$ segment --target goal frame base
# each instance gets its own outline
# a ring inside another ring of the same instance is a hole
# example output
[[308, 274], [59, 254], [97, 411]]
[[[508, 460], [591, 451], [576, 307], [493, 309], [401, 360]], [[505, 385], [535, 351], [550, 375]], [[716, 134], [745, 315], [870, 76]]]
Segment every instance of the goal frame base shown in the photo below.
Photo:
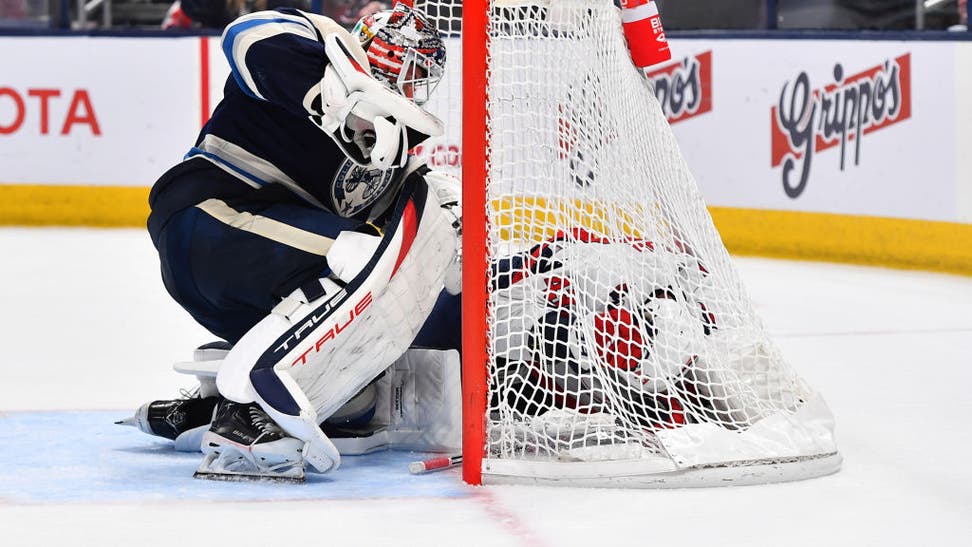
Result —
[[820, 477], [835, 473], [841, 468], [842, 458], [838, 452], [813, 456], [773, 460], [764, 460], [737, 462], [721, 465], [696, 466], [678, 469], [669, 461], [653, 460], [598, 462], [541, 462], [509, 461], [483, 458], [482, 483], [488, 485], [506, 485], [510, 484], [571, 487], [668, 489], [758, 485], [796, 481]]

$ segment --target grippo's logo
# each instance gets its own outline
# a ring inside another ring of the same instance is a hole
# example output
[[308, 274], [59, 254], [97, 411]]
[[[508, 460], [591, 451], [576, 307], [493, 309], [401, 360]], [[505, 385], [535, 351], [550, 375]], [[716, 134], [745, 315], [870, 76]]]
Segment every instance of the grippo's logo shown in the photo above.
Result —
[[812, 91], [809, 75], [802, 71], [792, 85], [788, 82], [783, 86], [778, 105], [771, 108], [771, 167], [782, 166], [782, 185], [788, 197], [797, 198], [804, 191], [810, 176], [814, 154], [839, 146], [839, 170], [844, 171], [850, 146], [853, 146], [854, 165], [859, 165], [862, 155], [862, 141], [864, 136], [911, 118], [911, 61], [909, 53], [850, 76], [845, 75], [843, 66], [838, 62], [833, 69], [833, 83]]
[[646, 72], [645, 75], [652, 84], [656, 96], [670, 125], [712, 111], [712, 50], [691, 57], [687, 57], [680, 61], [676, 61]]

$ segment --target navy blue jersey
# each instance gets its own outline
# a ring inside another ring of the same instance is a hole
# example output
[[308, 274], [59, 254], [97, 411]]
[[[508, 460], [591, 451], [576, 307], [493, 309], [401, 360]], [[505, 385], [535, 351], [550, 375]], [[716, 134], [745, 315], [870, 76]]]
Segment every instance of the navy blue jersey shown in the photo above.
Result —
[[[308, 203], [347, 217], [367, 216], [367, 209], [391, 186], [396, 174], [395, 169], [384, 172], [361, 168], [350, 162], [328, 134], [313, 122], [313, 116], [320, 116], [320, 82], [328, 62], [323, 45], [324, 34], [345, 31], [328, 18], [287, 8], [245, 15], [225, 28], [221, 46], [232, 70], [224, 88], [224, 96], [185, 159], [204, 158], [255, 190], [274, 183], [285, 186]], [[194, 201], [187, 206], [211, 197], [209, 186], [201, 185], [188, 193]]]

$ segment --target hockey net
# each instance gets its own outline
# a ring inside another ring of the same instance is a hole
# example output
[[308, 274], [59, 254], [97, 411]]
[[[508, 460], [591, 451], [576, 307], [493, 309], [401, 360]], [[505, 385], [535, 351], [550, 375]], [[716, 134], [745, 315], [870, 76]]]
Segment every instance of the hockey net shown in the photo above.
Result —
[[428, 106], [447, 122], [447, 135], [426, 144], [422, 152], [434, 168], [462, 170], [464, 182], [464, 476], [468, 482], [523, 482], [634, 486], [675, 486], [778, 481], [823, 475], [839, 468], [830, 413], [821, 398], [791, 370], [767, 336], [717, 232], [664, 115], [647, 82], [630, 61], [617, 8], [608, 0], [436, 1], [416, 3], [440, 26], [449, 49], [446, 77]]

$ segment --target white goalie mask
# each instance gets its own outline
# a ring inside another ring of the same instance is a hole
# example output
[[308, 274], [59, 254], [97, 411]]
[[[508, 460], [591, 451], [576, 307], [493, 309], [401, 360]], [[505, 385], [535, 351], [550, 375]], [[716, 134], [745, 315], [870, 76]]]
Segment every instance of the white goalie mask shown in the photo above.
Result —
[[392, 10], [384, 10], [362, 18], [351, 32], [360, 42], [368, 57], [374, 76], [395, 90], [421, 105], [427, 101], [443, 76], [446, 57], [446, 51], [436, 26], [421, 12], [399, 2]]

